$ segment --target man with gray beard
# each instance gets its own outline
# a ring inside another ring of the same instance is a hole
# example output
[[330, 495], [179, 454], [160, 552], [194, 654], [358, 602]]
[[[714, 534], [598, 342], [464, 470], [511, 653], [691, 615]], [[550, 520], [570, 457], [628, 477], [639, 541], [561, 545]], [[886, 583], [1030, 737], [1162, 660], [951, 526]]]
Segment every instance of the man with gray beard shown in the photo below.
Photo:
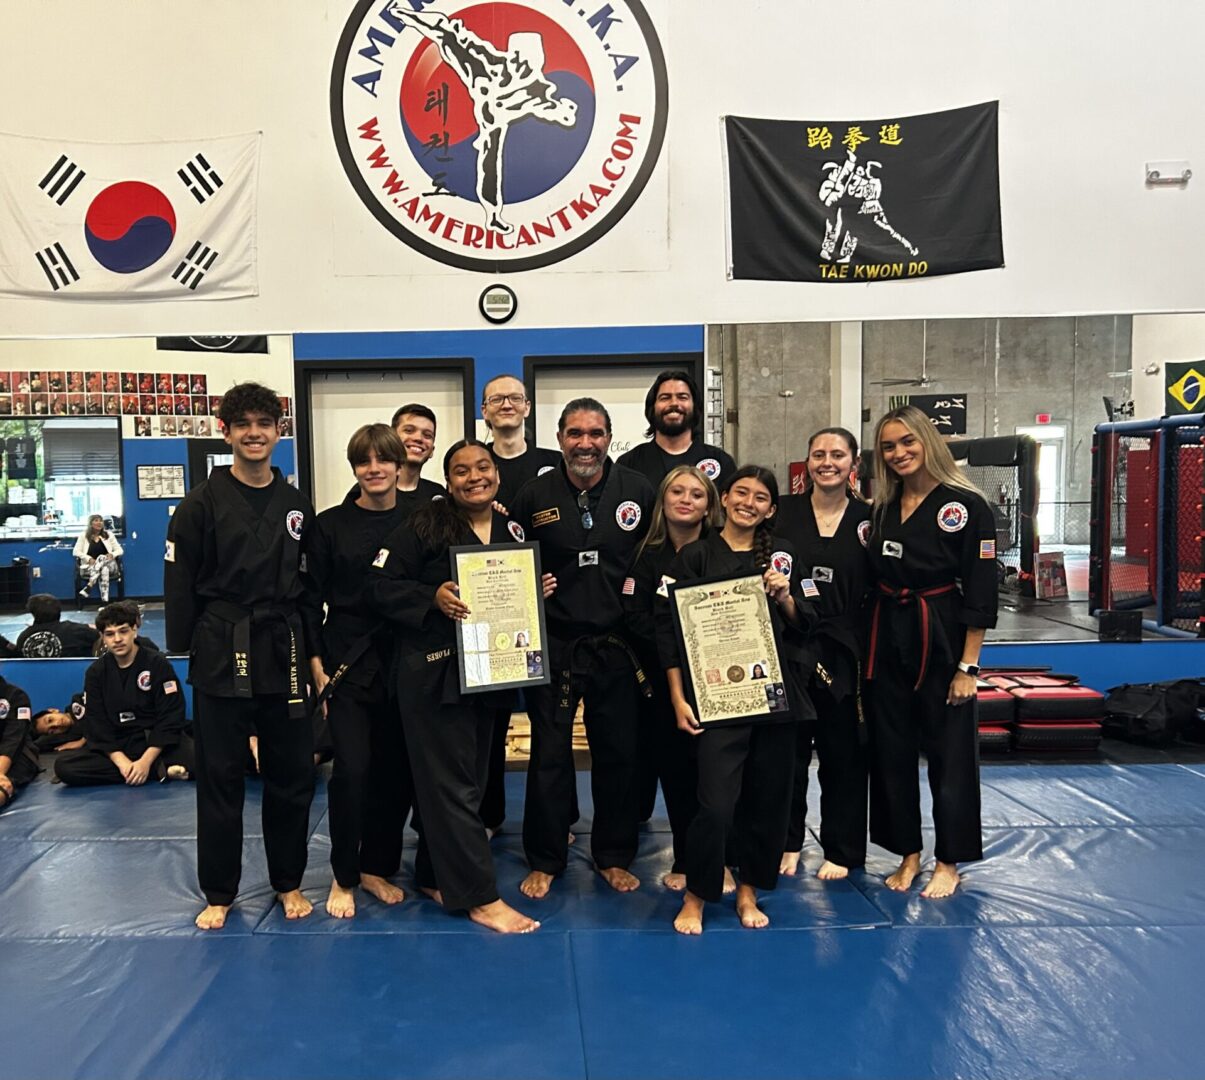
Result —
[[601, 875], [617, 892], [633, 891], [640, 883], [627, 869], [637, 852], [638, 810], [635, 786], [639, 695], [647, 684], [623, 632], [622, 592], [628, 569], [648, 527], [655, 492], [643, 476], [608, 460], [612, 422], [604, 405], [587, 396], [568, 402], [559, 419], [557, 437], [563, 459], [559, 467], [526, 483], [516, 497], [510, 512], [529, 540], [539, 542], [542, 571], [556, 577], [557, 589], [545, 604], [552, 685], [525, 691], [532, 732], [532, 750], [527, 779], [523, 840], [530, 871], [520, 888], [527, 897], [542, 899], [566, 865], [575, 786], [571, 728], [578, 704], [584, 701], [584, 718], [592, 759], [593, 828], [591, 838], [593, 862]]

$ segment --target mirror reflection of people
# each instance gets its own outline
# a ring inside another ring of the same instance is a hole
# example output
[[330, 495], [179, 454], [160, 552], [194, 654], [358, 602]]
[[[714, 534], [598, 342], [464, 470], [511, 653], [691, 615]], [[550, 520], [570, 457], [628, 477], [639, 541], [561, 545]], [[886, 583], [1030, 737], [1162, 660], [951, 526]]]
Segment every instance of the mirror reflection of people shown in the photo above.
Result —
[[[686, 694], [679, 651], [667, 602], [658, 609], [658, 641], [679, 729], [696, 738], [698, 751], [698, 809], [687, 836], [685, 895], [674, 926], [679, 933], [691, 935], [703, 932], [704, 904], [721, 900], [728, 840], [734, 838], [738, 863], [736, 910], [743, 927], [764, 928], [770, 921], [757, 904], [757, 891], [776, 889], [790, 806], [796, 739], [796, 721], [816, 716], [805, 688], [801, 660], [818, 620], [815, 610], [803, 597], [793, 546], [775, 533], [772, 523], [778, 504], [777, 480], [771, 470], [749, 464], [736, 471], [721, 499], [726, 514], [724, 526], [683, 547], [672, 563], [668, 575], [678, 582], [760, 573], [770, 601], [768, 607], [782, 645], [784, 674], [790, 681], [788, 696], [792, 711], [755, 722], [703, 729]], [[740, 828], [734, 826], [738, 797], [742, 807]]]
[[[540, 924], [512, 907], [499, 896], [493, 859], [480, 811], [481, 795], [486, 781], [495, 710], [513, 704], [511, 691], [461, 694], [456, 649], [456, 622], [470, 614], [455, 582], [448, 580], [450, 547], [516, 542], [507, 518], [493, 508], [498, 486], [497, 469], [486, 445], [470, 438], [453, 444], [443, 458], [448, 498], [430, 501], [386, 537], [370, 571], [370, 602], [394, 630], [397, 702], [411, 760], [415, 792], [422, 824], [414, 874], [421, 890], [450, 912], [465, 912], [475, 922], [504, 934], [534, 931]], [[544, 574], [545, 597], [556, 588], [555, 578]]]
[[123, 554], [123, 550], [116, 538], [106, 527], [104, 517], [98, 513], [89, 516], [87, 528], [74, 544], [73, 555], [79, 562], [81, 575], [87, 575], [87, 581], [78, 594], [85, 599], [98, 583], [101, 603], [109, 603], [110, 577], [116, 571], [116, 559]]
[[820, 785], [820, 841], [824, 857], [816, 876], [822, 880], [838, 880], [865, 863], [867, 839], [868, 758], [859, 708], [862, 637], [860, 625], [869, 567], [866, 546], [872, 512], [851, 481], [859, 457], [855, 435], [840, 427], [818, 430], [808, 442], [806, 492], [781, 499], [777, 530], [791, 540], [819, 595], [815, 601], [821, 617], [815, 644], [818, 666], [810, 673], [808, 690], [818, 713], [815, 723], [799, 725], [792, 809], [780, 872], [790, 876], [798, 872], [806, 829], [809, 768], [815, 743]]
[[885, 883], [894, 891], [907, 892], [921, 869], [922, 828], [918, 776], [919, 754], [924, 751], [933, 798], [936, 867], [921, 896], [935, 899], [951, 895], [959, 886], [958, 864], [982, 859], [978, 742], [974, 713], [979, 657], [986, 630], [996, 625], [998, 596], [994, 513], [982, 494], [965, 478], [926, 415], [914, 406], [902, 406], [884, 415], [875, 427], [875, 506], [867, 549], [876, 586], [866, 667], [871, 733], [870, 840], [903, 857]]
[[[623, 586], [624, 622], [641, 663], [652, 684], [652, 696], [641, 699], [641, 729], [645, 736], [642, 759], [650, 775], [653, 802], [659, 780], [672, 833], [673, 864], [661, 881], [667, 888], [681, 892], [686, 886], [686, 835], [697, 808], [697, 751], [693, 740], [678, 729], [658, 651], [655, 611], [659, 598], [666, 595], [669, 568], [680, 549], [722, 523], [719, 493], [710, 479], [693, 466], [684, 464], [673, 467], [663, 480], [651, 516], [649, 530]], [[735, 882], [725, 867], [724, 892], [735, 891]]]

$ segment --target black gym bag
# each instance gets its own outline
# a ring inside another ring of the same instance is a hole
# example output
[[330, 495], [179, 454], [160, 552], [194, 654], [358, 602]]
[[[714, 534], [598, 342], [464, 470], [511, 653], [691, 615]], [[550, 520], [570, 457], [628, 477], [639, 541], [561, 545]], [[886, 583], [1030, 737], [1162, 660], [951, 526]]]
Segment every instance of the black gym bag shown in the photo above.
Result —
[[1162, 746], [1171, 745], [1179, 735], [1199, 736], [1198, 708], [1205, 699], [1205, 682], [1194, 679], [1181, 679], [1152, 684], [1124, 684], [1109, 690], [1105, 705], [1104, 727], [1107, 734], [1124, 740]]

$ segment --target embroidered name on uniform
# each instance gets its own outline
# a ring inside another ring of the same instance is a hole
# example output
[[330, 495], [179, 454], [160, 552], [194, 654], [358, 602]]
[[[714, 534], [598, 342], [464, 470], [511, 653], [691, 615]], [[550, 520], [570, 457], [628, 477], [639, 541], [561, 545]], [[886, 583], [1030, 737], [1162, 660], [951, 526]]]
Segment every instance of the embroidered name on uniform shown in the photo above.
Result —
[[453, 650], [450, 646], [446, 648], [426, 654], [426, 662], [431, 663], [450, 656]]
[[388, 560], [390, 552], [388, 548], [380, 548], [372, 564], [374, 568], [383, 568]]
[[979, 546], [979, 559], [995, 559], [996, 555], [996, 543], [994, 539], [989, 540], [981, 540]]
[[554, 523], [560, 521], [560, 513], [559, 508], [555, 507], [539, 511], [533, 514], [531, 522], [533, 528], [538, 528], [548, 524]]

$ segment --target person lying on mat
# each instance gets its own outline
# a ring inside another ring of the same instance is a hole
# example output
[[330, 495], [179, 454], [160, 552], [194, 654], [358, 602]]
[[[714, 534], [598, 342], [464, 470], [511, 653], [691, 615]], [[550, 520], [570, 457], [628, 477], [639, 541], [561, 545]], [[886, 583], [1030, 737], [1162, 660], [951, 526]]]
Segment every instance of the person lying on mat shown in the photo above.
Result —
[[49, 708], [34, 714], [33, 718], [35, 746], [39, 753], [64, 751], [78, 749], [85, 745], [86, 735], [83, 724], [85, 709], [82, 691], [73, 696], [68, 708], [64, 710]]
[[18, 790], [35, 777], [39, 771], [38, 754], [35, 746], [30, 701], [27, 693], [0, 676], [0, 808], [7, 806], [16, 797]]
[[130, 601], [119, 601], [102, 608], [96, 619], [107, 651], [89, 667], [85, 680], [87, 746], [57, 756], [54, 771], [61, 782], [70, 786], [121, 784], [139, 786], [151, 779], [189, 779], [194, 768], [192, 739], [186, 732], [185, 708], [179, 678], [164, 654], [139, 648], [135, 643], [138, 621], [138, 606]]

